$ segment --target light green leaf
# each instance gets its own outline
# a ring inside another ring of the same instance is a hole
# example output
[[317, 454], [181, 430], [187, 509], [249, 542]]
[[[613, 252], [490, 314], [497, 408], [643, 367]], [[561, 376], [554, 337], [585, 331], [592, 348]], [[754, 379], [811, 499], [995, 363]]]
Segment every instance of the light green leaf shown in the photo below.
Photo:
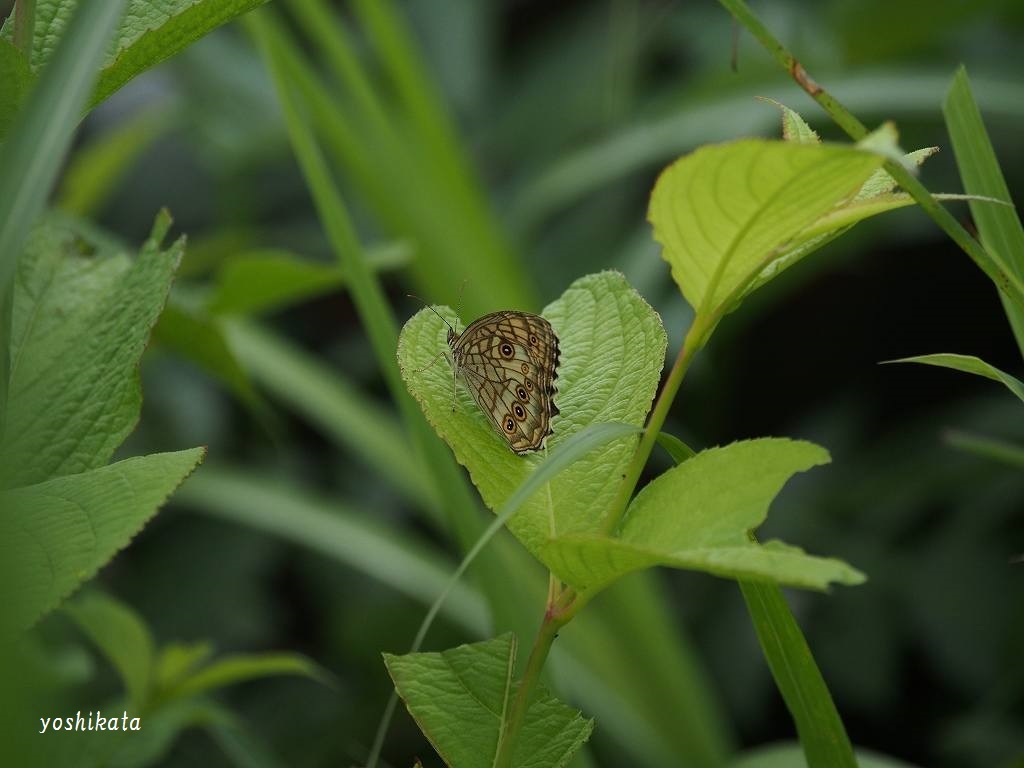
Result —
[[[658, 316], [618, 273], [606, 272], [581, 278], [543, 312], [559, 336], [561, 353], [555, 401], [562, 413], [553, 420], [554, 434], [548, 439], [548, 451], [552, 451], [588, 424], [613, 421], [642, 427], [657, 386], [664, 359], [666, 339]], [[446, 349], [447, 326], [432, 312], [424, 309], [406, 323], [399, 340], [398, 356], [404, 380], [435, 429], [452, 447], [459, 462], [469, 469], [471, 478], [488, 506], [496, 511], [544, 458], [543, 452], [519, 457], [512, 453], [481, 412], [461, 383], [458, 388], [456, 410], [452, 413], [452, 370], [439, 359], [430, 367], [430, 362]], [[603, 447], [561, 473], [529, 500], [511, 520], [508, 527], [532, 553], [538, 556], [547, 537], [574, 532], [596, 531], [607, 499], [613, 492], [636, 445], [637, 437], [628, 437]], [[456, 319], [450, 309], [439, 309], [451, 323]]]
[[330, 679], [328, 673], [306, 657], [292, 653], [266, 653], [262, 654], [241, 654], [224, 657], [196, 671], [168, 689], [161, 691], [161, 701], [198, 696], [229, 685], [263, 677], [283, 675], [305, 676], [323, 683]]
[[135, 535], [202, 459], [205, 449], [196, 449], [132, 458], [104, 467], [0, 493], [0, 564], [11, 572], [4, 582], [7, 593], [4, 619], [15, 629], [23, 628], [54, 607], [82, 582], [89, 578]]
[[144, 621], [126, 605], [105, 594], [93, 591], [70, 602], [65, 608], [82, 630], [103, 653], [120, 674], [127, 693], [130, 707], [138, 710], [145, 706], [150, 691], [154, 660], [154, 644], [153, 639]]
[[[965, 191], [973, 195], [980, 195], [1006, 201], [1012, 200], [972, 91], [965, 68], [959, 67], [943, 104], [943, 112]], [[996, 206], [979, 202], [970, 202], [970, 208], [981, 240], [987, 252], [1001, 256], [1000, 263], [1020, 278], [1024, 278], [1024, 231], [1017, 210], [1012, 206]], [[1024, 354], [1024, 312], [1000, 291], [1000, 297], [1020, 348]]]
[[[869, 177], [853, 200], [858, 201], [890, 193], [897, 188], [897, 183], [888, 172], [883, 169], [878, 169]], [[918, 167], [939, 151], [939, 147], [927, 147], [910, 152], [903, 156], [903, 165], [911, 167]]]
[[[515, 691], [512, 675], [517, 647], [513, 635], [509, 633], [496, 638], [435, 653], [419, 653], [400, 656], [385, 654], [385, 662], [399, 693], [413, 717], [445, 763], [452, 768], [490, 768], [496, 755], [504, 725]], [[540, 688], [527, 712], [512, 761], [516, 768], [559, 768], [566, 765], [589, 736], [594, 724]]]
[[1002, 383], [1020, 399], [1024, 401], [1024, 382], [998, 369], [975, 356], [947, 353], [939, 353], [885, 361], [883, 363], [917, 363], [953, 369], [981, 376]]
[[618, 538], [581, 535], [553, 537], [544, 549], [547, 560], [558, 577], [582, 590], [597, 590], [629, 572], [659, 564], [702, 571], [730, 578], [764, 579], [806, 588], [824, 589], [831, 581], [853, 584], [863, 581], [863, 575], [841, 561], [808, 556], [798, 549], [774, 541], [761, 546], [750, 541], [748, 534], [764, 521], [770, 503], [793, 474], [828, 462], [826, 450], [807, 442], [765, 438], [708, 449], [668, 471], [645, 487], [632, 503]]
[[657, 437], [657, 442], [669, 453], [676, 465], [696, 455], [695, 451], [678, 438], [666, 432], [660, 432]]
[[851, 146], [802, 144], [781, 141], [743, 140], [730, 143], [706, 146], [676, 161], [661, 174], [653, 190], [648, 216], [673, 275], [685, 298], [699, 313], [726, 311], [772, 261], [801, 240], [800, 233], [841, 203], [852, 198], [885, 158], [882, 153]]
[[100, 251], [69, 228], [46, 224], [37, 230], [22, 260], [15, 292], [11, 342], [11, 362], [6, 433], [0, 453], [5, 457], [0, 470], [0, 487], [32, 484], [57, 475], [77, 473], [105, 465], [136, 424], [142, 402], [137, 367], [151, 330], [162, 308], [183, 247], [181, 240], [166, 250], [159, 249], [170, 219], [159, 216], [153, 233], [134, 262], [122, 254]]
[[808, 144], [820, 144], [821, 140], [819, 136], [806, 122], [801, 115], [787, 106], [773, 99], [765, 97], [758, 98], [779, 108], [782, 114], [782, 131], [783, 139], [790, 142]]
[[33, 77], [27, 60], [20, 50], [11, 42], [5, 39], [0, 39], [0, 141], [1, 143], [20, 108], [32, 83]]

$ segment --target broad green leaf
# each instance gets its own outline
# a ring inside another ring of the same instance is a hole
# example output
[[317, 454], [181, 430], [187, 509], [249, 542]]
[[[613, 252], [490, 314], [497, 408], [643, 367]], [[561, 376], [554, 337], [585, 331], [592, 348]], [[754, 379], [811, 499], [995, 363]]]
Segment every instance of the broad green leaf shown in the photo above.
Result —
[[[128, 0], [113, 37], [107, 48], [102, 70], [91, 99], [90, 106], [100, 103], [134, 77], [187, 47], [214, 29], [263, 4], [268, 0]], [[54, 54], [56, 45], [62, 40], [68, 20], [79, 5], [79, 0], [37, 0], [32, 62], [34, 67], [44, 66]], [[8, 40], [13, 33], [13, 23], [4, 26], [4, 33]], [[101, 5], [105, 3], [86, 3], [90, 5]]]
[[[105, 2], [85, 3], [77, 14], [63, 20], [69, 28], [51, 64], [45, 70], [11, 126], [9, 134], [0, 147], [0, 297], [6, 296], [26, 237], [42, 212], [61, 165], [96, 75], [103, 51], [123, 5], [123, 0], [109, 0]], [[7, 342], [7, 320], [0, 317], [0, 347]], [[37, 23], [37, 37], [41, 27]]]
[[558, 577], [582, 590], [598, 590], [629, 572], [658, 564], [702, 571], [725, 577], [768, 580], [800, 587], [823, 589], [831, 582], [854, 584], [864, 581], [862, 574], [839, 560], [810, 557], [797, 548], [773, 541], [761, 546], [750, 541], [748, 534], [764, 521], [770, 503], [793, 474], [828, 462], [828, 452], [812, 443], [766, 438], [709, 449], [669, 470], [645, 487], [632, 503], [618, 538], [576, 534], [551, 538], [543, 552]]
[[1024, 382], [998, 369], [975, 356], [947, 353], [939, 353], [905, 358], [887, 361], [884, 363], [917, 363], [953, 369], [981, 376], [1003, 384], [1020, 399], [1024, 401]]
[[1005, 463], [1018, 468], [1024, 468], [1024, 446], [1005, 441], [955, 430], [950, 430], [944, 434], [944, 439], [947, 444], [983, 457]]
[[[569, 438], [590, 423], [618, 422], [641, 427], [650, 407], [664, 360], [666, 339], [658, 316], [618, 273], [606, 272], [580, 278], [543, 312], [559, 337], [561, 354], [555, 401], [561, 411], [552, 424], [555, 433], [547, 440], [549, 453]], [[519, 457], [511, 452], [460, 382], [456, 392], [456, 409], [453, 414], [452, 370], [438, 357], [446, 347], [447, 326], [432, 311], [422, 310], [406, 324], [399, 339], [398, 356], [405, 382], [436, 430], [451, 446], [490, 508], [497, 510], [543, 459], [543, 452]], [[597, 530], [606, 503], [618, 483], [636, 445], [637, 437], [628, 437], [599, 449], [557, 476], [525, 504], [509, 523], [509, 528], [531, 552], [538, 556], [549, 536]], [[453, 324], [456, 320], [450, 309], [442, 308], [441, 313]]]
[[[960, 66], [943, 103], [943, 112], [965, 191], [973, 195], [980, 195], [1006, 201], [1012, 200], [972, 91], [965, 69]], [[1001, 255], [1001, 262], [1019, 277], [1024, 277], [1024, 231], [1017, 210], [1011, 206], [999, 206], [973, 201], [969, 205], [982, 242], [987, 252]], [[1000, 297], [1020, 347], [1024, 354], [1024, 313], [1000, 291]]]
[[[640, 433], [641, 429], [626, 424], [610, 423], [588, 425], [566, 440], [555, 454], [541, 461], [519, 487], [506, 500], [496, 512], [495, 518], [467, 553], [428, 611], [417, 632], [412, 644], [412, 652], [418, 651], [438, 612], [469, 566], [486, 546], [501, 530], [520, 507], [548, 482], [593, 450], [624, 436]], [[395, 707], [396, 695], [392, 694], [380, 723], [368, 763], [374, 766], [379, 757], [385, 735]]]
[[123, 254], [92, 250], [96, 247], [68, 228], [47, 224], [38, 229], [21, 262], [14, 298], [7, 427], [1, 452], [5, 459], [0, 470], [0, 487], [32, 484], [57, 475], [77, 473], [105, 465], [136, 424], [142, 402], [137, 367], [151, 330], [162, 308], [183, 247], [181, 240], [164, 251], [159, 247], [170, 220], [159, 216], [152, 235], [133, 262]]
[[258, 411], [262, 408], [263, 404], [227, 341], [220, 325], [215, 319], [207, 316], [204, 310], [179, 301], [172, 300], [165, 307], [153, 331], [154, 341], [194, 364], [214, 377], [227, 387], [239, 400]]
[[92, 591], [70, 602], [65, 608], [82, 630], [103, 653], [120, 674], [127, 693], [130, 707], [138, 710], [145, 706], [151, 687], [155, 653], [153, 639], [144, 621], [126, 605], [105, 594]]
[[315, 663], [301, 655], [290, 653], [240, 654], [219, 659], [185, 677], [175, 685], [161, 692], [161, 701], [198, 696], [229, 685], [263, 677], [283, 675], [304, 676], [322, 682], [329, 680], [329, 675]]
[[778, 585], [751, 581], [740, 581], [739, 585], [765, 657], [777, 686], [794, 721], [807, 765], [841, 768], [858, 768], [846, 731], [827, 686], [801, 630]]
[[0, 142], [3, 142], [8, 130], [20, 108], [32, 83], [32, 75], [28, 62], [22, 52], [9, 41], [5, 39], [0, 39]]
[[126, 173], [134, 166], [140, 155], [162, 135], [170, 125], [166, 111], [159, 108], [143, 110], [120, 123], [74, 153], [63, 176], [57, 196], [57, 207], [79, 216], [91, 216], [101, 209]]
[[23, 628], [54, 607], [130, 542], [135, 535], [202, 459], [205, 449], [196, 449], [132, 458], [104, 467], [0, 493], [0, 563], [0, 567], [10, 569], [4, 619], [15, 629]]
[[[512, 678], [517, 644], [510, 633], [493, 639], [436, 653], [418, 653], [401, 656], [385, 654], [385, 662], [398, 691], [416, 722], [447, 765], [453, 768], [490, 768], [496, 755], [505, 722], [516, 688]], [[516, 768], [559, 768], [566, 765], [590, 735], [593, 724], [577, 711], [558, 701], [541, 687], [527, 712], [512, 761]]]
[[852, 146], [804, 144], [753, 139], [702, 147], [676, 161], [661, 174], [653, 190], [648, 215], [675, 280], [689, 303], [700, 313], [717, 312], [727, 310], [764, 268], [800, 239], [801, 232], [839, 204], [852, 198], [871, 174], [885, 161], [884, 153]]

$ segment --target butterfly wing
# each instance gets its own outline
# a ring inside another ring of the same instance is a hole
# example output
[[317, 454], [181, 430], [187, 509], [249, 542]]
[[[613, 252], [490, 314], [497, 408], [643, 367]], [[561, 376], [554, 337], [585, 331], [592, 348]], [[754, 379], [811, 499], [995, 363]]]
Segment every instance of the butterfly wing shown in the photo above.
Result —
[[544, 318], [529, 313], [506, 311], [484, 316], [473, 323], [453, 341], [453, 356], [457, 372], [461, 373], [474, 400], [514, 452], [520, 454], [539, 449], [551, 433], [550, 420], [559, 411], [553, 402], [559, 357], [558, 340], [551, 326]]

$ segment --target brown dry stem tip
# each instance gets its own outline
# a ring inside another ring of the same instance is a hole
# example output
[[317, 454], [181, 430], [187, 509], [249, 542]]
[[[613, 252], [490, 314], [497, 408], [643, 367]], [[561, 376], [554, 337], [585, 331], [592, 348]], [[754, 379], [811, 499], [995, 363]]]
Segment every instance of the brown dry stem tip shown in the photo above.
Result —
[[800, 86], [804, 90], [813, 97], [821, 93], [823, 89], [806, 71], [800, 63], [795, 58], [790, 68], [790, 73], [793, 78]]

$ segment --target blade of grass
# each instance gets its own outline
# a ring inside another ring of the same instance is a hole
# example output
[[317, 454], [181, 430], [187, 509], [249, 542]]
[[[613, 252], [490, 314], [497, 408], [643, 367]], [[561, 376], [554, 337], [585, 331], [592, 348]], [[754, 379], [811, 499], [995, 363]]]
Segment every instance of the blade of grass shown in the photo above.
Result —
[[[972, 91], [966, 71], [962, 65], [957, 71], [943, 104], [943, 112], [965, 191], [973, 195], [981, 195], [1011, 202], [1011, 197]], [[989, 252], [999, 253], [1007, 267], [1019, 277], [1024, 279], [1024, 231], [1015, 207], [988, 204], [978, 201], [970, 201], [969, 206], [983, 244]], [[999, 294], [1021, 351], [1024, 356], [1024, 309], [1008, 300], [1005, 295]]]
[[394, 416], [379, 404], [364, 395], [318, 361], [259, 324], [238, 319], [223, 321], [224, 331], [240, 363], [255, 380], [277, 398], [321, 428], [339, 445], [366, 462], [410, 501], [419, 504], [440, 523], [441, 504], [434, 487], [423, 466], [409, 453], [407, 440]]
[[[379, 55], [384, 69], [393, 83], [406, 114], [394, 116], [399, 125], [411, 124], [420, 150], [420, 160], [429, 173], [431, 184], [424, 189], [433, 194], [442, 191], [444, 203], [440, 211], [448, 223], [450, 233], [457, 233], [450, 246], [457, 250], [467, 277], [476, 273], [477, 291], [492, 291], [503, 299], [505, 306], [530, 307], [536, 302], [534, 292], [498, 223], [469, 161], [463, 152], [433, 82], [427, 76], [428, 68], [422, 60], [408, 29], [392, 3], [386, 0], [356, 1], [352, 7]], [[487, 265], [487, 282], [499, 288], [485, 287], [477, 265]], [[477, 308], [468, 296], [467, 304], [475, 311], [495, 308]]]
[[[446, 557], [427, 545], [334, 501], [327, 501], [313, 496], [306, 490], [282, 480], [271, 479], [258, 472], [214, 466], [207, 466], [176, 494], [175, 502], [202, 513], [251, 527], [319, 552], [424, 603], [432, 601], [448, 582], [453, 565]], [[485, 634], [489, 624], [486, 606], [472, 589], [461, 584], [453, 590], [445, 609], [445, 615], [476, 636]]]
[[949, 430], [943, 436], [944, 442], [953, 447], [973, 453], [980, 456], [1013, 466], [1019, 469], [1024, 468], [1024, 447], [1007, 441], [991, 438], [957, 430]]
[[856, 768], [857, 762], [843, 724], [819, 669], [804, 637], [778, 585], [740, 580], [739, 584], [764, 654], [779, 690], [793, 718], [808, 767], [827, 766], [831, 768]]
[[[329, 240], [349, 280], [349, 290], [369, 337], [390, 393], [398, 407], [404, 424], [420, 456], [426, 463], [448, 516], [449, 528], [463, 550], [469, 549], [478, 538], [483, 525], [478, 506], [448, 449], [432, 431], [401, 380], [396, 359], [397, 325], [385, 301], [382, 289], [366, 262], [344, 203], [331, 177], [319, 147], [295, 99], [282, 59], [289, 52], [281, 44], [280, 30], [271, 13], [267, 10], [245, 16], [245, 22], [256, 40], [268, 65], [284, 112], [289, 135], [297, 158]], [[508, 573], [498, 557], [481, 562], [474, 572], [486, 593], [496, 624], [520, 631], [531, 624], [530, 613], [522, 602], [527, 596], [527, 589], [510, 597], [507, 589]]]
[[[4, 430], [3, 414], [6, 410], [8, 382], [13, 280], [25, 238], [43, 210], [98, 72], [107, 43], [120, 16], [124, 0], [112, 0], [102, 3], [81, 3], [68, 23], [67, 31], [20, 112], [0, 150], [0, 436]], [[34, 2], [23, 8], [19, 1], [18, 11], [32, 14]]]

